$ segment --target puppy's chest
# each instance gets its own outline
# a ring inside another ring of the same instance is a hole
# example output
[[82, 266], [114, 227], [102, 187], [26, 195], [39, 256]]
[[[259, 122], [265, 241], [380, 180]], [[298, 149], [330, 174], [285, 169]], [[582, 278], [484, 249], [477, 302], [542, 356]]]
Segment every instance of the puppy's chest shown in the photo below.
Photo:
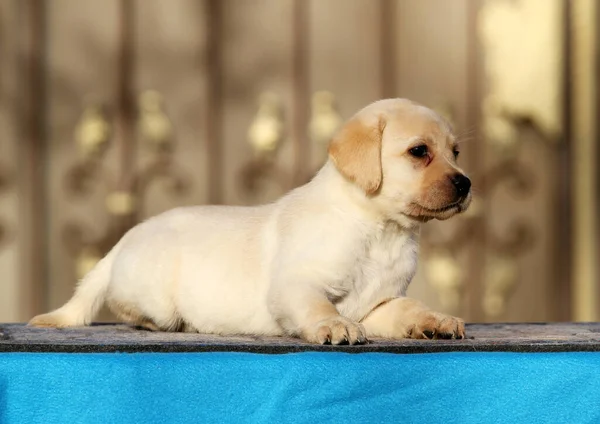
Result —
[[405, 295], [406, 290], [416, 271], [418, 250], [418, 232], [397, 231], [392, 227], [383, 229], [366, 238], [362, 247], [352, 259], [347, 275], [329, 287], [329, 297], [336, 305], [340, 313], [352, 319], [360, 319], [378, 303], [387, 298]]
[[372, 294], [375, 296], [380, 292], [390, 296], [403, 294], [416, 271], [418, 250], [418, 233], [394, 231], [396, 228], [386, 228], [366, 242], [364, 257], [358, 259], [355, 277], [355, 288], [360, 296]]

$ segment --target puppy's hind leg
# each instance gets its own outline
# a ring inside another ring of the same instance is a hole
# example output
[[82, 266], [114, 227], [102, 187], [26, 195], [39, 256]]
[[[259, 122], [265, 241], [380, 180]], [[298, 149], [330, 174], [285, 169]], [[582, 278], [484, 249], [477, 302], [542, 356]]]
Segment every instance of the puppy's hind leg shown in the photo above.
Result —
[[141, 327], [153, 331], [159, 331], [161, 330], [152, 320], [141, 313], [133, 306], [112, 300], [107, 302], [109, 308], [117, 317], [117, 318], [125, 323], [130, 324], [137, 327]]
[[158, 325], [158, 321], [141, 312], [136, 306], [112, 300], [108, 302], [109, 309], [123, 322], [152, 331], [179, 332], [196, 332], [196, 329], [187, 323], [177, 314], [173, 314], [168, 320], [164, 320]]

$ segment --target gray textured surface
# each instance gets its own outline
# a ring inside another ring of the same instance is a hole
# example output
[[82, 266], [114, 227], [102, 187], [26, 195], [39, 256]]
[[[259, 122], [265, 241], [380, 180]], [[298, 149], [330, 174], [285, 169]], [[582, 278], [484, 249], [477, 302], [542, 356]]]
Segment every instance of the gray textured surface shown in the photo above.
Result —
[[119, 352], [207, 352], [222, 351], [268, 353], [283, 353], [309, 351], [333, 351], [355, 353], [369, 352], [418, 353], [461, 351], [483, 351], [546, 352], [573, 351], [600, 351], [600, 323], [562, 323], [554, 324], [467, 324], [467, 340], [373, 340], [368, 344], [360, 346], [321, 346], [304, 343], [298, 339], [274, 337], [224, 337], [200, 334], [151, 332], [124, 325], [98, 324], [93, 326], [58, 330], [33, 328], [18, 324], [0, 324], [0, 352], [59, 352], [82, 353]]

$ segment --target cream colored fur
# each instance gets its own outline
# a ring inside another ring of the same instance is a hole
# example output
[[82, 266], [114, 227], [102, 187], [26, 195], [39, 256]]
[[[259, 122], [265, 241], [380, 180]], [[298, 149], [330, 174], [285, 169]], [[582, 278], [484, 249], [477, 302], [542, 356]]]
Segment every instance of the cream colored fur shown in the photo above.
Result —
[[[72, 299], [58, 310], [32, 318], [30, 325], [56, 327], [88, 325], [105, 301], [124, 321], [154, 329], [225, 334], [294, 335], [316, 343], [363, 343], [369, 337], [464, 337], [464, 326], [461, 320], [430, 311], [419, 302], [403, 297], [416, 269], [420, 224], [432, 218], [445, 219], [465, 209], [470, 201], [470, 195], [457, 199], [448, 176], [460, 172], [452, 153], [455, 143], [449, 124], [430, 110], [407, 100], [389, 99], [371, 104], [348, 121], [331, 143], [329, 160], [311, 182], [292, 191], [274, 203], [255, 207], [209, 206], [177, 208], [152, 218], [132, 228], [80, 283]], [[407, 150], [423, 141], [430, 147], [432, 157], [424, 161], [410, 156]]]

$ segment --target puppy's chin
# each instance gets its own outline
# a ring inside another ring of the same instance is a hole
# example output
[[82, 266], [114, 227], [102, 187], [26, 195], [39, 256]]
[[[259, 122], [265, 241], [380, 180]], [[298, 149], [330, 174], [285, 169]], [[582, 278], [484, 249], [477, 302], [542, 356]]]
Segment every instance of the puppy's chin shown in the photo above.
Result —
[[418, 203], [414, 202], [410, 204], [404, 214], [411, 218], [412, 218], [421, 222], [426, 222], [432, 219], [443, 220], [449, 219], [455, 215], [463, 212], [467, 210], [471, 202], [471, 194], [469, 193], [466, 197], [456, 202], [451, 203], [445, 206], [437, 208], [429, 208]]

